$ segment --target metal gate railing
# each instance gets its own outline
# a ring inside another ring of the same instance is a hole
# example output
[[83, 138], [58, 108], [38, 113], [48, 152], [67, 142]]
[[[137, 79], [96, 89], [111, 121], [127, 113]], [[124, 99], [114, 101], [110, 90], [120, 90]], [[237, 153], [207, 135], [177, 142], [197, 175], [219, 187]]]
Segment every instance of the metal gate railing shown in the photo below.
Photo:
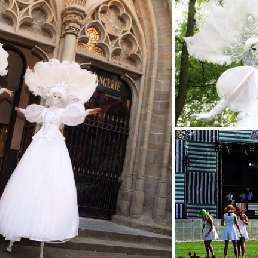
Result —
[[83, 124], [76, 127], [70, 127], [66, 126], [64, 132], [65, 132], [66, 142], [70, 155], [74, 172], [75, 179], [78, 195], [78, 203], [80, 216], [94, 217], [106, 219], [110, 219], [116, 212], [118, 192], [121, 185], [120, 175], [122, 174], [126, 145], [129, 131], [128, 122], [121, 118], [103, 114], [87, 116]]

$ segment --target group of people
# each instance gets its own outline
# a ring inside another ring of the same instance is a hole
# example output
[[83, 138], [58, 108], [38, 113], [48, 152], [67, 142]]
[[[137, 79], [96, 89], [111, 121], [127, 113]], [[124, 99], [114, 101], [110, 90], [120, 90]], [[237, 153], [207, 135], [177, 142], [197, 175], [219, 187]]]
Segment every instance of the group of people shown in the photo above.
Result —
[[[220, 238], [224, 241], [224, 258], [227, 258], [229, 241], [232, 241], [234, 250], [235, 258], [241, 258], [239, 257], [245, 258], [246, 248], [245, 244], [245, 240], [248, 239], [248, 233], [246, 227], [248, 224], [248, 218], [240, 207], [234, 207], [231, 203], [225, 207], [225, 212], [221, 221], [221, 226], [223, 226], [223, 230]], [[213, 240], [218, 239], [218, 235], [215, 227], [213, 218], [206, 209], [201, 209], [197, 215], [202, 218], [203, 222], [202, 234], [206, 251], [206, 258], [209, 258], [211, 253], [211, 258], [215, 258], [215, 253], [213, 248], [211, 244]]]
[[246, 190], [242, 192], [239, 196], [239, 199], [241, 202], [252, 201], [254, 197], [252, 192], [251, 192], [249, 188], [246, 188]]
[[[249, 188], [246, 188], [245, 191], [243, 191], [240, 193], [238, 197], [238, 201], [243, 202], [248, 202], [252, 201], [254, 197], [252, 192], [251, 192]], [[225, 205], [231, 204], [235, 205], [234, 204], [236, 201], [236, 199], [233, 194], [229, 193], [225, 196]]]

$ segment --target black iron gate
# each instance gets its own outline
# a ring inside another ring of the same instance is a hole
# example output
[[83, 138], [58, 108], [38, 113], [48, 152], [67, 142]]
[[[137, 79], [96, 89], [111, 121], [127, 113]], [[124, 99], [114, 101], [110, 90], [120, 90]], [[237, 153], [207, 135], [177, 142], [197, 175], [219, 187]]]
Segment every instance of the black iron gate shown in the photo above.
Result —
[[80, 216], [95, 217], [105, 219], [110, 219], [115, 214], [117, 202], [118, 192], [121, 185], [120, 176], [122, 172], [127, 139], [129, 131], [129, 127], [128, 123], [130, 108], [130, 100], [117, 98], [96, 90], [91, 100], [87, 104], [87, 108], [100, 107], [102, 110], [100, 114], [87, 116], [83, 124], [75, 127], [65, 127], [65, 132], [66, 142], [70, 155], [73, 167], [78, 196], [78, 203]]

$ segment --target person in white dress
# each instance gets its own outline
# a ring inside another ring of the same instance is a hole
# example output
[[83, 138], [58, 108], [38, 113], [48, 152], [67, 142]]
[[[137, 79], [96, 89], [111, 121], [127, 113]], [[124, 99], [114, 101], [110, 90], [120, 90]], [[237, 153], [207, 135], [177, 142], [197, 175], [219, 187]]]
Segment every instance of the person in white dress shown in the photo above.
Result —
[[228, 250], [228, 243], [230, 239], [232, 241], [234, 250], [235, 258], [239, 258], [239, 256], [237, 246], [237, 241], [239, 238], [237, 231], [238, 230], [240, 236], [242, 236], [242, 234], [240, 228], [238, 224], [236, 215], [234, 213], [236, 209], [235, 209], [233, 205], [229, 205], [225, 208], [226, 214], [225, 212], [221, 221], [221, 225], [224, 226], [221, 237], [222, 240], [224, 240], [224, 258], [228, 257], [227, 256]]
[[91, 114], [95, 114], [99, 112], [100, 108], [85, 110], [83, 103], [88, 100], [95, 90], [97, 83], [97, 76], [86, 70], [82, 70], [78, 64], [65, 61], [61, 63], [57, 60], [53, 59], [48, 62], [40, 62], [35, 65], [34, 70], [27, 69], [25, 76], [25, 82], [31, 91], [45, 99], [49, 107], [33, 104], [24, 109], [16, 107], [17, 111], [25, 115], [26, 119], [30, 122], [42, 123], [42, 127], [33, 137], [33, 139], [13, 173], [6, 186], [0, 201], [0, 232], [10, 243], [7, 249], [8, 253], [12, 251], [13, 242], [25, 238], [41, 242], [40, 257], [43, 257], [43, 250], [44, 242], [57, 241], [65, 241], [78, 235], [78, 227], [79, 221], [76, 190], [73, 172], [70, 157], [65, 143], [65, 139], [59, 129], [61, 125], [75, 126], [83, 122], [86, 116]]
[[197, 33], [190, 37], [185, 38], [189, 54], [202, 61], [206, 61], [222, 65], [235, 63], [239, 63], [239, 66], [226, 70], [219, 78], [216, 85], [217, 91], [220, 101], [208, 113], [192, 114], [191, 117], [198, 120], [208, 121], [212, 119], [224, 109], [228, 108], [233, 111], [238, 112], [235, 127], [241, 127], [256, 128], [258, 124], [258, 35], [257, 31], [258, 25], [258, 14], [256, 10], [258, 6], [258, 0], [223, 0], [223, 4], [221, 1], [210, 1], [203, 6], [203, 14], [199, 16], [200, 20], [197, 22], [199, 29]]
[[214, 250], [211, 244], [214, 239], [215, 241], [218, 237], [218, 233], [217, 235], [216, 229], [214, 225], [213, 217], [211, 216], [207, 210], [203, 209], [201, 209], [197, 215], [200, 217], [202, 217], [203, 223], [202, 233], [205, 247], [206, 253], [206, 258], [209, 258], [210, 252], [212, 256], [212, 258], [215, 258], [215, 255]]
[[239, 225], [242, 236], [239, 236], [239, 240], [237, 240], [237, 245], [239, 256], [242, 255], [242, 258], [245, 258], [246, 248], [245, 244], [245, 240], [249, 239], [248, 233], [246, 227], [249, 223], [248, 218], [246, 214], [244, 214], [244, 211], [240, 208], [242, 207], [236, 207], [236, 209], [235, 213], [237, 217], [237, 221]]

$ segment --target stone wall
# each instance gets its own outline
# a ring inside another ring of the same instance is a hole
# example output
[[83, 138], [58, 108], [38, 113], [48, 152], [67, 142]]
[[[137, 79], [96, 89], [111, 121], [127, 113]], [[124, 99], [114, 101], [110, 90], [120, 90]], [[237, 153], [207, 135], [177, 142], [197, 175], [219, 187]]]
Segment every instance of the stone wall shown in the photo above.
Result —
[[[201, 219], [179, 219], [175, 220], [175, 240], [178, 241], [200, 241], [202, 240], [202, 236], [201, 232], [202, 228], [202, 224], [203, 224]], [[249, 224], [247, 227], [248, 234], [250, 239], [258, 239], [258, 220], [256, 219], [251, 219], [249, 220]], [[220, 224], [222, 220], [218, 219], [214, 219], [214, 224], [218, 233], [219, 237], [220, 238], [223, 228]]]

